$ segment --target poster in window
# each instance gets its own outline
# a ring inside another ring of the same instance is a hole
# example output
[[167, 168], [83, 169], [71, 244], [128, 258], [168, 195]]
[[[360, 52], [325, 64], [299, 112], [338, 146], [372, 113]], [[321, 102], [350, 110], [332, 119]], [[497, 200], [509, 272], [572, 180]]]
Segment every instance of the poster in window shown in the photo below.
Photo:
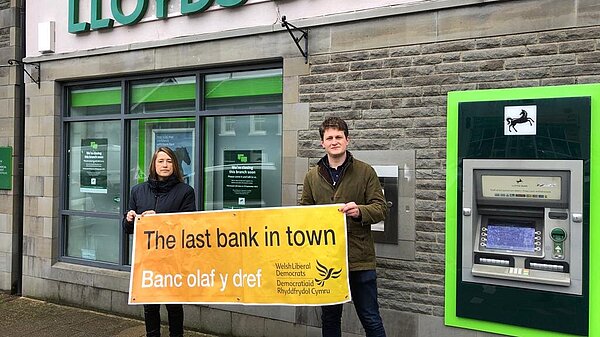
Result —
[[194, 129], [188, 128], [174, 128], [172, 129], [156, 129], [152, 130], [153, 134], [153, 151], [160, 147], [168, 147], [175, 152], [180, 166], [183, 172], [184, 182], [191, 185], [194, 171], [194, 159], [193, 157], [194, 151], [193, 147], [194, 143]]
[[262, 207], [262, 186], [261, 182], [262, 166], [262, 150], [224, 150], [224, 168], [223, 191], [223, 204], [225, 209], [250, 208]]
[[81, 140], [81, 159], [80, 190], [83, 193], [94, 193], [107, 194], [107, 158], [108, 138], [90, 138]]

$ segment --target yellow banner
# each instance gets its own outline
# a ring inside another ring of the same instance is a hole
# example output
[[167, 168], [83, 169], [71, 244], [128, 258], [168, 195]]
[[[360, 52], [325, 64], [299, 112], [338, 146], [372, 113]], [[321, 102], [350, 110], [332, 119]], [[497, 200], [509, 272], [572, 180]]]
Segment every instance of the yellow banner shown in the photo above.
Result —
[[149, 215], [136, 219], [134, 235], [134, 246], [129, 298], [129, 304], [168, 303], [221, 303], [299, 305], [316, 305], [342, 303], [350, 300], [346, 236], [346, 220], [344, 214], [338, 211], [339, 205], [232, 210]]

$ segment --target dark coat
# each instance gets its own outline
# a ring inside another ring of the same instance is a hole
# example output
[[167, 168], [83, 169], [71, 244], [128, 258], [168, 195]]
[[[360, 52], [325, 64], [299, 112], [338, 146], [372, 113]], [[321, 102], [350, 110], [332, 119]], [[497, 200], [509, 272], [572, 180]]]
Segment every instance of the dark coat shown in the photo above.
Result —
[[347, 216], [348, 250], [349, 271], [366, 270], [375, 270], [376, 261], [373, 238], [371, 232], [371, 225], [385, 219], [387, 212], [387, 206], [379, 180], [373, 168], [369, 165], [352, 157], [351, 153], [347, 152], [348, 158], [338, 183], [334, 186], [326, 164], [327, 156], [323, 157], [316, 166], [310, 170], [305, 177], [300, 205], [317, 205], [356, 202], [362, 216], [359, 220]]
[[134, 210], [138, 215], [146, 211], [153, 210], [157, 213], [164, 213], [187, 212], [196, 211], [194, 188], [184, 183], [178, 182], [174, 177], [170, 177], [167, 181], [156, 181], [150, 180], [132, 187], [128, 207], [124, 215], [122, 224], [127, 233], [132, 234], [133, 232], [134, 223], [126, 221], [126, 215], [129, 210]]

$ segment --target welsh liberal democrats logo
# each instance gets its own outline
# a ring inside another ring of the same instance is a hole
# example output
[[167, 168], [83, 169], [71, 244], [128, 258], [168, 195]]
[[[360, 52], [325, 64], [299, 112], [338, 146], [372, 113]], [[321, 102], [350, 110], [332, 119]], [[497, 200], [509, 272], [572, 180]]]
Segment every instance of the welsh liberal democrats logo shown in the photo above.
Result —
[[315, 278], [315, 282], [320, 286], [324, 286], [325, 282], [326, 281], [330, 279], [338, 279], [342, 271], [342, 269], [335, 271], [333, 267], [331, 268], [327, 267], [322, 264], [317, 260], [316, 262], [317, 264], [316, 268], [321, 278]]

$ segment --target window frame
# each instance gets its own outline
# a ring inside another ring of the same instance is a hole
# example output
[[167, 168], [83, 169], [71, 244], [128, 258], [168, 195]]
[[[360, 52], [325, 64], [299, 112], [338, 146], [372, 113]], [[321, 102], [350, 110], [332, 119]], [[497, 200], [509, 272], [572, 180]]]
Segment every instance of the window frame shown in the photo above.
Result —
[[[280, 108], [268, 107], [259, 111], [252, 109], [245, 111], [238, 109], [206, 110], [204, 92], [206, 75], [232, 72], [276, 69], [280, 70], [283, 77], [283, 65], [281, 61], [260, 64], [201, 69], [173, 72], [161, 72], [145, 75], [137, 75], [85, 80], [69, 82], [61, 82], [61, 102], [59, 175], [59, 204], [58, 221], [59, 225], [58, 238], [58, 261], [109, 269], [127, 271], [131, 269], [129, 258], [129, 237], [122, 229], [119, 234], [119, 246], [118, 263], [112, 263], [67, 256], [68, 230], [67, 225], [69, 216], [93, 217], [107, 219], [115, 219], [121, 227], [122, 213], [127, 206], [130, 190], [136, 182], [129, 182], [130, 161], [131, 153], [130, 125], [132, 121], [137, 120], [171, 118], [194, 118], [195, 124], [194, 138], [200, 146], [196, 146], [193, 156], [197, 165], [193, 180], [196, 196], [196, 205], [200, 211], [204, 206], [204, 188], [202, 184], [204, 177], [204, 141], [205, 137], [204, 124], [204, 119], [208, 117], [275, 114], [283, 115], [283, 79], [282, 83], [281, 102]], [[71, 122], [119, 121], [122, 132], [120, 136], [121, 152], [120, 193], [121, 197], [119, 203], [120, 212], [116, 214], [112, 213], [69, 209], [68, 181], [70, 129]], [[130, 113], [130, 100], [131, 90], [130, 83], [141, 80], [156, 80], [166, 77], [178, 77], [181, 76], [194, 76], [196, 80], [196, 94], [194, 111], [181, 111], [155, 112], [146, 114], [138, 113]], [[84, 116], [70, 116], [70, 93], [72, 88], [88, 85], [116, 84], [121, 83], [121, 102], [119, 114], [108, 114]]]

